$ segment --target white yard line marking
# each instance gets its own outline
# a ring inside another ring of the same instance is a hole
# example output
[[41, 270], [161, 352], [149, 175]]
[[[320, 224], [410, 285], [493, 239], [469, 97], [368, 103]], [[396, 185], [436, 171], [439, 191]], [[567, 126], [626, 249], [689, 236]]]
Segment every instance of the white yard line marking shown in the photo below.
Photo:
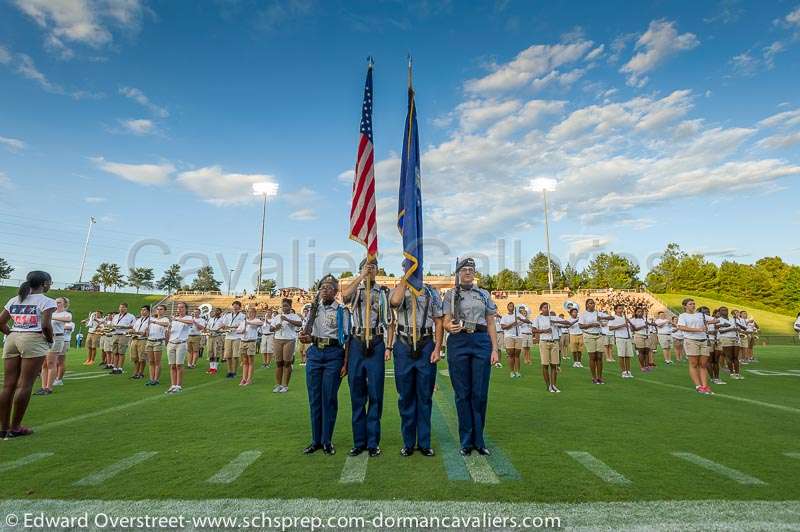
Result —
[[791, 458], [800, 459], [800, 453], [790, 452], [786, 452], [788, 453], [784, 453], [784, 455]]
[[[714, 392], [714, 397], [717, 397], [734, 400], [784, 411], [796, 414], [800, 414], [800, 409], [751, 399], [724, 394]], [[681, 386], [647, 379], [639, 378], [638, 381], [679, 389], [696, 393], [694, 390], [687, 386]]]
[[239, 478], [243, 472], [261, 456], [262, 452], [255, 450], [243, 452], [226, 465], [214, 475], [206, 481], [210, 483], [230, 484]]
[[738, 470], [730, 468], [721, 464], [712, 461], [692, 453], [678, 452], [673, 452], [672, 455], [680, 458], [726, 477], [739, 483], [745, 485], [765, 485], [766, 483], [754, 477], [748, 475]]
[[156, 455], [158, 452], [140, 452], [113, 464], [82, 479], [74, 483], [75, 486], [95, 486], [99, 485], [121, 473]]
[[603, 462], [587, 452], [575, 451], [564, 451], [572, 458], [602, 480], [608, 483], [622, 485], [627, 485], [632, 483], [628, 479], [621, 474], [611, 468]]
[[361, 454], [355, 457], [347, 456], [345, 463], [342, 470], [339, 482], [342, 483], [363, 483], [366, 476], [368, 465], [368, 460], [369, 456], [367, 452], [362, 452]]
[[450, 377], [449, 370], [447, 369], [443, 369], [439, 371], [439, 375], [440, 374], [445, 377]]
[[73, 381], [93, 379], [107, 377], [112, 375], [109, 374], [102, 374], [98, 375], [76, 376], [65, 376], [64, 379], [66, 381]]
[[0, 472], [4, 472], [19, 468], [24, 466], [35, 462], [51, 456], [55, 453], [47, 452], [41, 453], [36, 453], [26, 456], [15, 461], [0, 464]]
[[[101, 410], [87, 413], [57, 421], [43, 424], [35, 428], [38, 431], [47, 430], [75, 422], [82, 421], [107, 414], [113, 413], [132, 408], [154, 401], [168, 397], [173, 398], [177, 396], [161, 393], [133, 402], [127, 403]], [[217, 384], [225, 381], [221, 380], [214, 380], [214, 381], [190, 387], [184, 388], [183, 394], [191, 391], [196, 390]]]

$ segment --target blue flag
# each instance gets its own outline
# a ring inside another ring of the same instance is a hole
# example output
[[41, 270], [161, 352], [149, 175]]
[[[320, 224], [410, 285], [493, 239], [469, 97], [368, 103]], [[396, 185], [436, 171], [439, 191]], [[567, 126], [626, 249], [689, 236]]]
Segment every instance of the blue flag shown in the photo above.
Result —
[[402, 236], [404, 258], [403, 262], [404, 278], [408, 281], [409, 288], [414, 295], [422, 294], [423, 287], [423, 232], [420, 166], [418, 132], [414, 92], [411, 82], [411, 66], [409, 61], [408, 111], [405, 126], [399, 193], [398, 216], [398, 228]]

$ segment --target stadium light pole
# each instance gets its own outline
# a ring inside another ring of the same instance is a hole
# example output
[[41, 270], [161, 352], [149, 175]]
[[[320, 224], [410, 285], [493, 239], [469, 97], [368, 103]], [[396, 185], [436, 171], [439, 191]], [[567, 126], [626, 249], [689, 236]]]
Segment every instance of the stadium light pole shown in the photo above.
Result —
[[555, 179], [542, 177], [531, 179], [530, 184], [530, 189], [536, 192], [541, 192], [543, 197], [544, 212], [545, 230], [546, 244], [548, 263], [547, 262], [548, 274], [548, 284], [551, 295], [553, 291], [553, 278], [549, 228], [547, 194], [548, 191], [552, 192], [556, 190], [557, 182]]
[[89, 224], [87, 234], [83, 251], [80, 269], [78, 283], [80, 285], [82, 281], [82, 276], [84, 272], [86, 257], [87, 257], [88, 247], [91, 235], [93, 225], [96, 223], [96, 219], [93, 217], [89, 217]]
[[278, 184], [273, 182], [259, 182], [252, 184], [253, 194], [263, 196], [262, 222], [261, 227], [260, 244], [259, 259], [258, 278], [256, 290], [256, 295], [259, 295], [262, 281], [263, 259], [263, 255], [265, 231], [266, 210], [268, 198], [276, 196], [278, 191]]

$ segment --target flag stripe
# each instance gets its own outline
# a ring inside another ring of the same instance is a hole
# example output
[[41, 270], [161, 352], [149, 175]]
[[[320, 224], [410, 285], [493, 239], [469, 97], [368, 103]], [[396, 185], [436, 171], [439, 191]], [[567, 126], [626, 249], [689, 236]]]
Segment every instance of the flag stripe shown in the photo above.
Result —
[[364, 92], [357, 157], [354, 174], [353, 191], [350, 216], [350, 238], [360, 243], [366, 247], [368, 256], [373, 256], [377, 255], [377, 228], [375, 194], [374, 153], [372, 130], [372, 67], [370, 63], [367, 73]]

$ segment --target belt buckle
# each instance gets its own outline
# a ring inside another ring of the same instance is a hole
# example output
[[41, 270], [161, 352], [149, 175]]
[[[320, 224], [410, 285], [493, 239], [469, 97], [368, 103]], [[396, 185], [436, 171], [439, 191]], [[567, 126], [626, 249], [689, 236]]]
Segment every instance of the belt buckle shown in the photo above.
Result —
[[463, 330], [468, 333], [471, 334], [475, 332], [477, 326], [477, 322], [469, 322], [464, 321], [462, 324]]

